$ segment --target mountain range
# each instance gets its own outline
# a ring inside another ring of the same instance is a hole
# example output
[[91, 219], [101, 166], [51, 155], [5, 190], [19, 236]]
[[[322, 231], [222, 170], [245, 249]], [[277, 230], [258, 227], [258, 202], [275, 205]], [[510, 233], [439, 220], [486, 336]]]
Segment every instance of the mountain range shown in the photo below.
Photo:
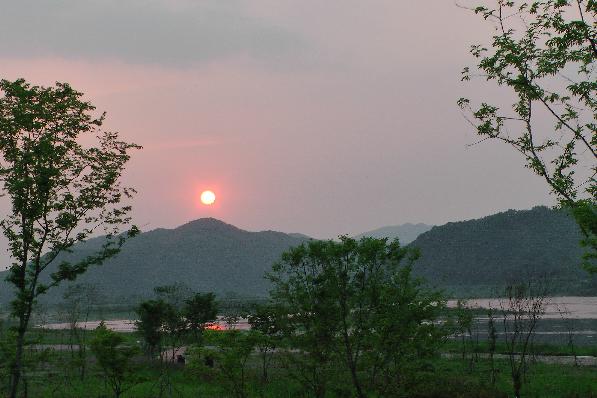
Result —
[[[529, 210], [516, 211], [510, 210], [480, 219], [450, 223], [432, 227], [422, 224], [383, 228], [359, 236], [398, 236], [404, 244], [418, 232], [426, 229], [409, 244], [422, 252], [414, 267], [414, 272], [432, 286], [443, 289], [449, 294], [461, 296], [488, 295], [506, 284], [523, 281], [545, 279], [552, 285], [553, 294], [597, 295], [597, 278], [588, 276], [579, 266], [582, 250], [579, 245], [580, 233], [573, 219], [566, 212], [540, 207]], [[197, 291], [212, 291], [221, 296], [265, 297], [270, 287], [263, 277], [284, 251], [309, 239], [306, 235], [281, 233], [273, 231], [249, 232], [212, 218], [206, 218], [190, 222], [174, 229], [158, 229], [146, 232], [126, 242], [120, 254], [98, 267], [93, 267], [76, 282], [96, 284], [109, 302], [135, 302], [150, 295], [155, 286], [182, 283]], [[64, 255], [64, 259], [80, 257], [93, 252], [103, 242], [100, 237], [81, 244], [72, 254]], [[0, 287], [0, 301], [5, 303], [10, 298], [12, 289], [4, 282]], [[51, 302], [59, 300], [65, 286], [51, 292], [44, 300]]]
[[420, 235], [430, 230], [434, 226], [421, 223], [416, 224], [406, 223], [407, 224], [388, 226], [380, 228], [360, 234], [355, 236], [355, 238], [359, 239], [363, 237], [384, 238], [395, 239], [397, 238], [402, 245], [406, 245], [412, 242]]
[[418, 237], [412, 244], [422, 252], [414, 271], [432, 284], [458, 296], [496, 295], [505, 285], [530, 282], [544, 285], [551, 295], [597, 296], [597, 275], [590, 276], [580, 265], [583, 249], [579, 243], [582, 237], [576, 222], [567, 212], [543, 207], [536, 207], [531, 210], [517, 211], [511, 210], [475, 220], [448, 223], [434, 228]]

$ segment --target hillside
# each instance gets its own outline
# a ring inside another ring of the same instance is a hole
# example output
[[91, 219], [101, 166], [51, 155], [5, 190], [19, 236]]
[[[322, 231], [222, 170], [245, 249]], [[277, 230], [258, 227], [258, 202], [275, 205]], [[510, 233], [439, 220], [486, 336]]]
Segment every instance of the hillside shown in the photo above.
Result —
[[563, 211], [552, 210], [545, 207], [536, 207], [531, 210], [517, 211], [511, 210], [479, 219], [460, 222], [454, 222], [435, 227], [419, 236], [411, 245], [420, 248], [422, 255], [415, 268], [418, 275], [422, 276], [433, 285], [444, 288], [449, 292], [461, 295], [485, 295], [495, 293], [495, 288], [511, 283], [545, 278], [549, 279], [548, 287], [554, 294], [583, 295], [597, 295], [597, 277], [591, 277], [579, 266], [582, 249], [579, 245], [581, 235], [573, 219]]
[[[181, 282], [196, 290], [203, 291], [213, 291], [221, 295], [231, 293], [244, 296], [262, 296], [268, 293], [268, 284], [263, 278], [264, 274], [286, 249], [301, 244], [305, 239], [274, 231], [248, 232], [212, 218], [206, 218], [193, 221], [174, 229], [158, 229], [143, 233], [125, 243], [122, 252], [101, 266], [92, 268], [76, 281], [96, 284], [112, 303], [130, 297], [143, 297], [149, 295], [155, 286]], [[78, 256], [90, 252], [102, 242], [99, 238], [87, 242], [74, 253]], [[49, 296], [50, 302], [61, 296], [61, 292], [57, 291]], [[2, 288], [0, 294], [6, 301], [7, 295], [6, 288]]]
[[[509, 211], [475, 220], [456, 222], [434, 227], [418, 236], [411, 244], [421, 250], [422, 257], [415, 265], [415, 272], [434, 286], [446, 289], [448, 293], [467, 296], [495, 294], [495, 288], [510, 283], [548, 276], [554, 294], [583, 295], [597, 295], [597, 277], [590, 278], [579, 266], [582, 250], [579, 245], [580, 234], [574, 221], [565, 213], [542, 207], [524, 211]], [[158, 229], [143, 233], [127, 242], [119, 255], [100, 267], [93, 268], [78, 281], [97, 284], [110, 302], [121, 302], [148, 296], [155, 286], [181, 282], [198, 291], [213, 291], [221, 295], [266, 296], [269, 284], [262, 277], [286, 249], [299, 244], [307, 239], [304, 235], [269, 231], [259, 232], [248, 232], [214, 219], [208, 218], [194, 221], [173, 229]], [[90, 252], [102, 242], [99, 238], [85, 243], [74, 253], [78, 256]], [[0, 302], [5, 302], [10, 296], [10, 289], [5, 285], [0, 287]], [[62, 290], [58, 289], [44, 301], [56, 301], [61, 296]]]
[[356, 236], [357, 239], [364, 237], [399, 239], [400, 243], [404, 245], [408, 244], [415, 240], [421, 234], [430, 230], [433, 226], [420, 223], [417, 224], [407, 223], [406, 224], [382, 227], [371, 231], [365, 232]]

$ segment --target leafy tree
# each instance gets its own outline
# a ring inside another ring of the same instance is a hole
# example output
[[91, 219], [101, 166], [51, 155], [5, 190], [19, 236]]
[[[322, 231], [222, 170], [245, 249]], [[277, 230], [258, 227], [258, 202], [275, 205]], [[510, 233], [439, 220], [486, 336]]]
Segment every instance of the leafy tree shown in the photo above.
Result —
[[[171, 391], [173, 387], [171, 377], [170, 364], [176, 360], [178, 351], [182, 344], [182, 340], [188, 331], [187, 322], [180, 311], [171, 304], [161, 299], [151, 300], [141, 303], [137, 309], [139, 319], [136, 323], [138, 332], [143, 338], [147, 352], [152, 359], [156, 352], [159, 352], [159, 377], [158, 381], [159, 391], [158, 396], [162, 397], [166, 391]], [[163, 350], [167, 347], [167, 351]]]
[[398, 241], [387, 243], [386, 239], [363, 238], [359, 241], [342, 236], [339, 241], [310, 241], [285, 253], [279, 263], [275, 265], [270, 278], [274, 284], [272, 296], [277, 308], [277, 320], [288, 348], [296, 350], [287, 356], [298, 371], [299, 380], [318, 397], [325, 397], [328, 381], [340, 370], [351, 380], [353, 394], [361, 398], [375, 393], [383, 396], [396, 395], [408, 380], [410, 372], [437, 348], [445, 333], [443, 328], [433, 323], [446, 304], [439, 294], [426, 291], [418, 280], [411, 278], [411, 267], [418, 254], [416, 250], [400, 247]]
[[134, 367], [131, 359], [138, 353], [137, 347], [131, 346], [126, 346], [124, 337], [120, 334], [107, 329], [103, 321], [95, 331], [94, 335], [90, 343], [91, 350], [96, 357], [97, 363], [101, 370], [106, 381], [110, 386], [116, 398], [119, 398], [123, 393], [134, 385]]
[[[211, 375], [216, 377], [229, 391], [236, 398], [244, 398], [248, 397], [247, 385], [248, 377], [248, 361], [255, 347], [257, 335], [252, 331], [227, 330], [229, 331], [223, 331], [214, 336], [214, 346], [210, 347], [195, 348], [191, 353], [190, 364], [190, 368], [194, 371], [202, 375]], [[213, 367], [206, 365], [205, 359], [209, 357], [211, 364], [213, 361]]]
[[195, 293], [194, 295], [186, 300], [183, 309], [183, 315], [187, 322], [187, 328], [192, 333], [196, 343], [200, 341], [204, 329], [207, 323], [216, 320], [218, 310], [215, 299], [215, 295], [212, 293]]
[[[582, 242], [587, 248], [583, 263], [589, 271], [596, 271], [597, 247], [597, 186], [595, 177], [597, 173], [597, 105], [595, 72], [597, 56], [597, 0], [553, 0], [525, 1], [495, 0], [494, 6], [480, 5], [472, 10], [494, 24], [497, 31], [489, 48], [479, 44], [471, 46], [471, 53], [478, 60], [477, 69], [485, 79], [507, 89], [514, 96], [510, 108], [484, 102], [477, 106], [471, 105], [470, 99], [462, 98], [457, 103], [472, 116], [470, 121], [482, 139], [498, 140], [511, 146], [525, 157], [527, 167], [544, 179], [563, 207], [570, 208], [585, 237]], [[468, 67], [463, 70], [463, 80], [469, 80], [475, 71]]]
[[277, 321], [275, 314], [275, 307], [271, 304], [265, 305], [257, 305], [255, 309], [249, 314], [248, 319], [251, 329], [255, 334], [255, 344], [261, 357], [262, 373], [261, 379], [262, 383], [268, 382], [268, 370], [272, 360], [276, 348], [280, 345], [281, 329]]
[[136, 325], [137, 332], [143, 339], [147, 354], [151, 357], [162, 351], [164, 335], [163, 327], [165, 322], [166, 314], [172, 310], [170, 305], [161, 300], [149, 300], [140, 304], [136, 311], [138, 318]]
[[[94, 105], [82, 100], [82, 94], [63, 83], [57, 83], [55, 87], [32, 86], [22, 79], [14, 81], [0, 80], [0, 117], [0, 177], [5, 195], [10, 199], [11, 210], [0, 223], [0, 227], [8, 240], [12, 262], [7, 279], [15, 287], [15, 298], [12, 303], [12, 313], [17, 319], [16, 351], [11, 371], [11, 386], [9, 396], [13, 398], [17, 395], [22, 372], [23, 346], [33, 306], [39, 296], [65, 280], [74, 280], [91, 266], [101, 263], [118, 252], [127, 235], [118, 235], [121, 227], [129, 222], [129, 206], [121, 204], [122, 200], [131, 196], [135, 190], [121, 186], [120, 177], [133, 149], [140, 147], [119, 140], [117, 133], [101, 130], [105, 115], [94, 116]], [[48, 276], [48, 268], [58, 257], [60, 253], [67, 252], [78, 242], [83, 241], [102, 227], [107, 236], [105, 242], [97, 252], [77, 262], [62, 260]], [[134, 226], [127, 236], [138, 232]]]

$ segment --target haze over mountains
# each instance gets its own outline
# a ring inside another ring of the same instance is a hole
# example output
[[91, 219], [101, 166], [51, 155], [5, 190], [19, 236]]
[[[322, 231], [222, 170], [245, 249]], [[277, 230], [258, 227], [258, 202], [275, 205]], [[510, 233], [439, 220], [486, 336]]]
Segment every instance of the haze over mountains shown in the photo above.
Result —
[[363, 237], [384, 238], [388, 238], [393, 239], [398, 238], [401, 244], [404, 245], [408, 244], [415, 240], [421, 234], [430, 230], [434, 226], [421, 223], [415, 224], [407, 223], [401, 225], [387, 226], [363, 233], [355, 236], [358, 239]]
[[[468, 296], [489, 294], [496, 288], [509, 283], [548, 277], [556, 294], [597, 295], [596, 277], [591, 278], [579, 267], [582, 250], [579, 246], [580, 233], [575, 223], [566, 213], [541, 207], [530, 210], [505, 212], [475, 220], [456, 222], [434, 227], [421, 224], [384, 228], [366, 233], [360, 236], [399, 236], [403, 244], [420, 231], [426, 230], [410, 243], [421, 250], [421, 258], [415, 265], [415, 272], [426, 279], [431, 285], [445, 289], [449, 293]], [[155, 286], [182, 282], [197, 291], [212, 291], [220, 295], [234, 295], [248, 297], [265, 297], [270, 287], [263, 276], [284, 251], [309, 239], [306, 235], [270, 231], [254, 232], [245, 231], [213, 218], [207, 218], [190, 222], [174, 229], [158, 229], [143, 233], [126, 243], [121, 253], [101, 266], [91, 269], [76, 282], [96, 284], [110, 302], [132, 302], [150, 295]], [[98, 238], [87, 242], [69, 256], [79, 257], [91, 252], [100, 245], [102, 239]], [[0, 300], [6, 302], [10, 296], [10, 289], [5, 285], [0, 287]], [[44, 299], [51, 302], [59, 299], [63, 290], [61, 287]]]

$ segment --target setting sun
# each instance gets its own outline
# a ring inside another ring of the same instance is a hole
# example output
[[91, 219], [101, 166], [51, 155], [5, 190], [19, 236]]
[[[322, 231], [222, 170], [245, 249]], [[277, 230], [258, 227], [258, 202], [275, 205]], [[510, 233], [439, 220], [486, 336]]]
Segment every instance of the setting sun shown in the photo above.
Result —
[[202, 204], [207, 205], [212, 205], [215, 201], [216, 197], [213, 191], [208, 190], [203, 192], [202, 193], [200, 199]]

